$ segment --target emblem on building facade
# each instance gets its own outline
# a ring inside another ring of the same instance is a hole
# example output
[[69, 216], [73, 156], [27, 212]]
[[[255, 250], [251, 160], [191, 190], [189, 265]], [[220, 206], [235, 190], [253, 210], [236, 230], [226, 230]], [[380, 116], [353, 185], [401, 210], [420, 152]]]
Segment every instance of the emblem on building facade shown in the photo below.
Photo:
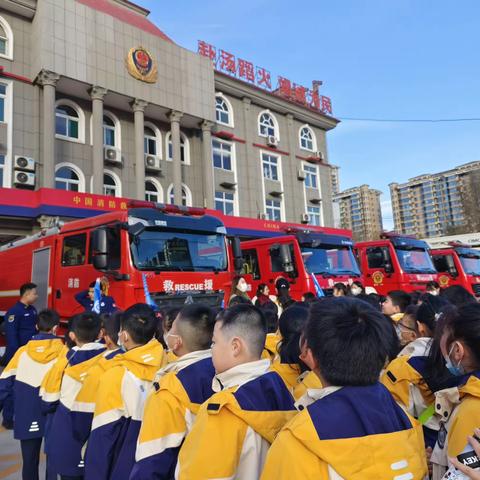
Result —
[[126, 66], [130, 75], [139, 80], [149, 83], [154, 83], [157, 81], [158, 73], [157, 63], [146, 48], [140, 46], [130, 49], [126, 58]]

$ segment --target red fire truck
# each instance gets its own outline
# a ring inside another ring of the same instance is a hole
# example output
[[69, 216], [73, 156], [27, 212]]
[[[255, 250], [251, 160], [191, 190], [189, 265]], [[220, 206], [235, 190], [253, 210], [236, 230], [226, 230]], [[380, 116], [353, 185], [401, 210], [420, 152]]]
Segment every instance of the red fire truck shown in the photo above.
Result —
[[480, 298], [480, 251], [472, 248], [468, 245], [455, 242], [449, 242], [449, 247], [436, 249], [432, 250], [433, 262], [437, 271], [439, 272], [439, 276], [438, 280], [441, 287], [447, 287], [453, 285], [460, 285], [476, 296]]
[[284, 224], [282, 233], [276, 232], [275, 237], [269, 232], [269, 238], [261, 238], [242, 242], [241, 246], [244, 264], [242, 272], [251, 288], [253, 295], [260, 283], [266, 283], [272, 288], [279, 277], [284, 277], [290, 282], [290, 294], [293, 299], [300, 300], [303, 294], [307, 292], [316, 292], [312, 274], [316, 278], [325, 295], [332, 295], [334, 283], [340, 282], [348, 285], [355, 281], [362, 281], [361, 274], [352, 251], [353, 243], [348, 231], [326, 228], [312, 228], [301, 226], [292, 227]]
[[[106, 275], [110, 283], [109, 295], [113, 296], [121, 309], [125, 308], [137, 302], [145, 302], [142, 274], [145, 274], [152, 299], [160, 306], [167, 304], [181, 304], [201, 301], [213, 306], [220, 306], [225, 296], [229, 296], [234, 260], [228, 256], [226, 230], [221, 220], [205, 213], [204, 209], [175, 207], [171, 205], [155, 205], [150, 202], [130, 201], [126, 210], [111, 212], [67, 223], [6, 245], [0, 248], [0, 286], [0, 310], [3, 314], [18, 299], [18, 289], [21, 284], [30, 281], [38, 285], [39, 298], [36, 304], [37, 309], [48, 307], [56, 309], [64, 320], [83, 309], [74, 299], [74, 294], [87, 288], [95, 278]], [[234, 242], [232, 250], [237, 256], [237, 265], [241, 267], [241, 254], [239, 242]]]
[[393, 290], [403, 290], [409, 292], [417, 290], [425, 290], [428, 281], [438, 281], [438, 274], [433, 265], [428, 244], [424, 241], [394, 233], [384, 233], [379, 241], [360, 242], [355, 244], [355, 248], [361, 269], [364, 275], [365, 285], [374, 287], [380, 295], [384, 295]]

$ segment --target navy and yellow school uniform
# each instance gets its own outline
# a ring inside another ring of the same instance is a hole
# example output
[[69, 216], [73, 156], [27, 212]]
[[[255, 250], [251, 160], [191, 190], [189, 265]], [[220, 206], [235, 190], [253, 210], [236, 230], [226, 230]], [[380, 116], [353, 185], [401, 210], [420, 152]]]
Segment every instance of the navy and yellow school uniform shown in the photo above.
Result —
[[266, 339], [265, 344], [264, 353], [261, 358], [270, 358], [272, 362], [279, 361], [278, 347], [282, 339], [282, 337], [278, 331], [274, 333], [270, 333], [266, 335]]
[[214, 377], [212, 388], [216, 393], [201, 406], [193, 426], [181, 448], [174, 478], [181, 480], [232, 479], [250, 480], [259, 478], [268, 449], [276, 434], [296, 413], [292, 398], [283, 381], [276, 372], [270, 371], [270, 362], [265, 359], [237, 366]]
[[295, 400], [301, 404], [309, 404], [313, 402], [310, 399], [311, 395], [315, 395], [315, 391], [323, 388], [321, 381], [317, 375], [312, 371], [306, 371], [301, 374], [298, 378], [297, 383], [294, 388], [293, 393]]
[[378, 383], [370, 386], [358, 387], [327, 387], [317, 394], [317, 400], [302, 411], [281, 430], [270, 448], [261, 479], [266, 480], [298, 479], [307, 480], [364, 480], [369, 479], [382, 480], [403, 479], [422, 480], [427, 473], [427, 467], [424, 450], [422, 430], [419, 424], [399, 407], [384, 386]]
[[118, 480], [128, 480], [135, 461], [135, 451], [146, 398], [156, 373], [166, 360], [163, 348], [159, 342], [155, 339], [142, 346], [130, 350], [112, 360], [115, 364], [101, 376], [95, 402], [95, 409], [90, 436], [88, 442], [85, 457], [85, 480], [99, 480], [113, 479]]
[[435, 394], [435, 404], [436, 412], [443, 420], [441, 424], [437, 443], [432, 454], [433, 474], [432, 480], [440, 480], [449, 468], [453, 468], [447, 457], [459, 457], [465, 449], [473, 452], [471, 456], [475, 455], [468, 443], [467, 436], [474, 436], [474, 430], [480, 426], [480, 371], [461, 377], [464, 382], [461, 386], [442, 390]]
[[136, 451], [136, 463], [130, 476], [130, 480], [168, 480], [173, 478], [179, 451], [184, 439], [191, 429], [201, 404], [213, 395], [212, 382], [215, 372], [211, 357], [211, 350], [203, 350], [189, 353], [181, 357], [174, 363], [169, 364], [161, 371], [160, 378], [155, 390], [147, 399]]
[[288, 364], [284, 363], [274, 362], [270, 368], [277, 373], [281, 377], [285, 384], [288, 390], [293, 394], [295, 387], [299, 384], [299, 380], [302, 373], [298, 364]]
[[71, 408], [71, 412], [73, 432], [74, 437], [84, 446], [90, 433], [95, 407], [95, 401], [101, 377], [110, 367], [116, 365], [112, 360], [124, 351], [119, 348], [114, 350], [105, 350], [98, 359], [98, 361], [87, 371], [79, 391], [75, 398]]
[[69, 476], [79, 476], [83, 475], [84, 468], [81, 451], [83, 445], [74, 437], [71, 410], [76, 396], [89, 369], [97, 363], [105, 349], [104, 345], [93, 341], [80, 347], [73, 347], [67, 354], [68, 363], [64, 371], [60, 391], [60, 397], [52, 421], [48, 436], [49, 447], [47, 453], [51, 461], [52, 468], [60, 475]]

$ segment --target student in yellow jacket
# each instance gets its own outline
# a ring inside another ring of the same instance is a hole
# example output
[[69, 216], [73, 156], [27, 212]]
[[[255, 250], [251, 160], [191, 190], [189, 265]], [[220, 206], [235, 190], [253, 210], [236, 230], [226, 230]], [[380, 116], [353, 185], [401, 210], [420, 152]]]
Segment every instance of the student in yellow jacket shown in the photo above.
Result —
[[118, 345], [118, 333], [120, 329], [120, 322], [121, 312], [115, 312], [112, 314], [101, 314], [102, 322], [103, 340], [106, 348], [97, 361], [87, 372], [83, 379], [83, 382], [71, 408], [72, 425], [75, 438], [79, 441], [81, 445], [85, 444], [90, 433], [95, 407], [95, 401], [101, 377], [109, 368], [116, 364], [111, 361], [124, 351]]
[[260, 310], [253, 306], [240, 304], [226, 310], [219, 315], [214, 330], [212, 348], [212, 358], [216, 373], [212, 383], [212, 388], [215, 394], [201, 406], [193, 426], [180, 451], [175, 478], [183, 480], [234, 479], [243, 480], [251, 480], [259, 478], [267, 451], [275, 436], [285, 423], [295, 415], [293, 400], [281, 378], [274, 372], [270, 371], [270, 361], [260, 359], [265, 342], [266, 322]]
[[[0, 376], [0, 406], [3, 399], [13, 392], [15, 400], [14, 407], [14, 438], [20, 440], [22, 453], [22, 478], [28, 480], [38, 480], [39, 476], [38, 468], [41, 446], [45, 430], [45, 417], [42, 411], [39, 392], [41, 383], [52, 366], [56, 361], [63, 347], [63, 341], [54, 335], [59, 323], [59, 315], [54, 310], [43, 310], [38, 314], [37, 325], [38, 334], [33, 336], [27, 344], [19, 348]], [[55, 472], [51, 472], [47, 463], [46, 480], [55, 479]]]
[[331, 298], [314, 305], [311, 310], [309, 320], [305, 329], [305, 340], [302, 358], [321, 379], [324, 388], [318, 391], [316, 400], [304, 409], [282, 429], [270, 448], [261, 480], [301, 479], [306, 480], [324, 480], [333, 479], [364, 480], [369, 479], [382, 480], [403, 479], [422, 480], [427, 472], [421, 427], [398, 406], [386, 388], [377, 381], [389, 351], [389, 334], [391, 327], [377, 310], [362, 301], [348, 298]]
[[394, 324], [400, 321], [403, 317], [405, 313], [406, 308], [411, 304], [411, 296], [405, 292], [401, 290], [396, 290], [388, 292], [385, 300], [382, 304], [382, 313], [390, 317], [394, 323]]
[[441, 341], [441, 348], [447, 367], [461, 382], [459, 386], [437, 392], [435, 396], [435, 406], [437, 412], [443, 419], [441, 424], [437, 442], [431, 458], [433, 465], [433, 480], [440, 480], [449, 469], [449, 474], [455, 472], [455, 468], [452, 464], [450, 458], [456, 458], [466, 465], [480, 467], [474, 459], [475, 455], [471, 446], [467, 440], [467, 436], [473, 436], [475, 430], [480, 424], [480, 303], [471, 303], [458, 308], [453, 308], [445, 314], [445, 326]]
[[95, 409], [91, 432], [88, 442], [85, 457], [85, 480], [128, 480], [135, 461], [135, 450], [146, 398], [157, 370], [164, 365], [165, 359], [163, 347], [154, 337], [158, 321], [151, 307], [144, 304], [135, 304], [121, 315], [121, 329], [117, 340], [127, 352], [112, 359], [113, 365], [101, 376], [95, 402]]
[[215, 373], [212, 361], [210, 348], [215, 320], [215, 313], [208, 306], [195, 304], [184, 307], [179, 313], [165, 339], [168, 347], [177, 357], [176, 361], [165, 366], [157, 375], [158, 383], [154, 384], [155, 390], [147, 399], [136, 451], [136, 462], [129, 480], [168, 480], [173, 478], [179, 450], [185, 437], [189, 432], [201, 404], [213, 394], [212, 381]]

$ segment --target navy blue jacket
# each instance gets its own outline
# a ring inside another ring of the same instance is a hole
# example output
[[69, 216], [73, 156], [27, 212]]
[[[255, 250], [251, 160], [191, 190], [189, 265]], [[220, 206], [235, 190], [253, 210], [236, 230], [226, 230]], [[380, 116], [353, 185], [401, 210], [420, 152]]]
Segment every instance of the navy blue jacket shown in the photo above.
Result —
[[7, 346], [6, 349], [6, 360], [9, 361], [20, 347], [24, 345], [31, 340], [32, 337], [38, 333], [36, 328], [37, 320], [37, 311], [33, 305], [26, 305], [19, 301], [5, 313], [5, 329]]
[[[84, 290], [74, 295], [75, 299], [78, 303], [84, 307], [85, 311], [90, 312], [93, 310], [94, 302], [90, 298], [88, 294], [88, 290]], [[117, 307], [113, 298], [102, 294], [100, 302], [100, 314], [104, 313], [111, 314], [117, 310]]]

